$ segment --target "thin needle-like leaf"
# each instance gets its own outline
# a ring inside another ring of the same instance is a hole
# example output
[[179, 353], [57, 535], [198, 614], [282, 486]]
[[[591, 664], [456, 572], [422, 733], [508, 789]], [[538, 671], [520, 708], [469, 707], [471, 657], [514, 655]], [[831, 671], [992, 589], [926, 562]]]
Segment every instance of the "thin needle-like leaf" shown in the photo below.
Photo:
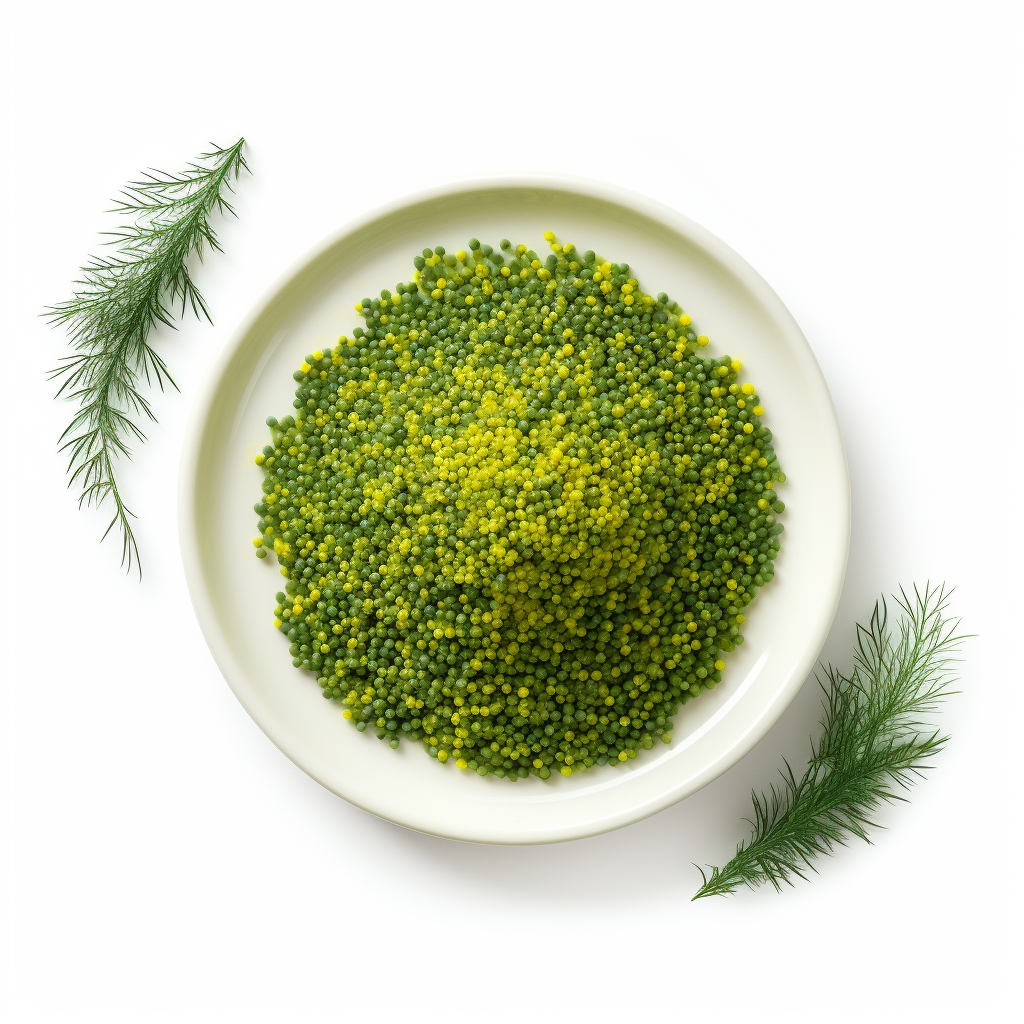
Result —
[[737, 846], [736, 854], [724, 867], [701, 873], [704, 882], [693, 898], [734, 893], [741, 884], [752, 888], [769, 881], [778, 891], [795, 877], [806, 878], [818, 856], [828, 854], [853, 836], [870, 842], [868, 829], [875, 826], [872, 815], [883, 803], [906, 799], [902, 794], [929, 768], [928, 760], [941, 750], [949, 738], [929, 728], [925, 720], [952, 691], [955, 656], [964, 637], [956, 634], [958, 623], [946, 617], [947, 591], [926, 586], [909, 597], [903, 589], [895, 601], [902, 614], [894, 637], [884, 599], [877, 603], [866, 627], [858, 624], [853, 673], [847, 676], [829, 665], [825, 670], [823, 731], [802, 777], [797, 779], [787, 762], [780, 787], [772, 786], [770, 796], [753, 793], [754, 815], [750, 840]]
[[223, 193], [247, 166], [242, 155], [244, 138], [232, 146], [201, 155], [181, 176], [152, 171], [126, 186], [112, 212], [133, 215], [135, 222], [108, 233], [117, 255], [90, 258], [70, 300], [47, 310], [51, 324], [66, 327], [74, 354], [64, 357], [49, 376], [60, 383], [56, 394], [76, 402], [79, 407], [60, 440], [60, 449], [68, 454], [69, 485], [81, 487], [79, 506], [98, 505], [110, 499], [116, 509], [103, 537], [117, 527], [122, 537], [122, 565], [142, 569], [130, 520], [135, 517], [123, 503], [115, 478], [116, 461], [131, 454], [126, 440], [145, 441], [135, 418], [156, 419], [139, 386], [143, 379], [147, 386], [176, 386], [161, 356], [148, 343], [150, 328], [160, 323], [174, 328], [176, 307], [210, 321], [208, 306], [193, 281], [185, 261], [194, 254], [201, 261], [206, 247], [221, 251], [209, 217], [216, 211], [234, 213]]

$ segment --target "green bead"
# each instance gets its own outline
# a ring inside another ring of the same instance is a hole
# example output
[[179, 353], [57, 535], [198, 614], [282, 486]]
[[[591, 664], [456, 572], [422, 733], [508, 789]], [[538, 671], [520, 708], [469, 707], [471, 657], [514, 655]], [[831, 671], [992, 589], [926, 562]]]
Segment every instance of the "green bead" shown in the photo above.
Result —
[[362, 301], [363, 326], [296, 373], [295, 417], [269, 418], [272, 444], [264, 448], [259, 530], [289, 579], [275, 613], [298, 666], [312, 671], [361, 732], [368, 722], [395, 748], [403, 735], [422, 743], [437, 761], [512, 780], [623, 764], [670, 734], [667, 725], [677, 708], [723, 678], [715, 662], [742, 642], [740, 611], [772, 577], [783, 503], [764, 485], [784, 480], [769, 439], [726, 356], [710, 357], [675, 302], [645, 295], [625, 264], [607, 266], [597, 255], [553, 242], [544, 264], [529, 247], [500, 242], [512, 263], [473, 237], [467, 264], [436, 246], [413, 259], [421, 278]]

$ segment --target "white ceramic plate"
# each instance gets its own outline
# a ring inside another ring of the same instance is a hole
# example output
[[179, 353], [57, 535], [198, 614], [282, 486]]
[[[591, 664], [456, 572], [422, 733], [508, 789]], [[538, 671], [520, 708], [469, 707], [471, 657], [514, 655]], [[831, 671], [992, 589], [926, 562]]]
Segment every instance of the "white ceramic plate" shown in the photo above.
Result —
[[[816, 660], [835, 613], [846, 568], [850, 525], [849, 483], [843, 445], [827, 387], [805, 338], [780, 299], [742, 258], [691, 220], [650, 200], [590, 181], [516, 177], [459, 183], [395, 202], [332, 235], [270, 290], [226, 346], [196, 403], [183, 455], [180, 490], [180, 530], [185, 569], [198, 619], [218, 665], [240, 702], [272, 741], [312, 778], [352, 803], [409, 828], [461, 840], [494, 843], [543, 843], [583, 837], [629, 824], [692, 794], [734, 764], [766, 733], [794, 697]], [[338, 336], [361, 324], [352, 307], [362, 297], [411, 278], [413, 257], [426, 246], [459, 250], [474, 236], [495, 246], [504, 236], [543, 251], [543, 232], [550, 229], [563, 240], [628, 265], [649, 293], [669, 292], [712, 340], [711, 352], [743, 359], [743, 377], [756, 383], [788, 482], [779, 489], [788, 509], [776, 576], [750, 607], [744, 644], [728, 657], [723, 682], [677, 712], [673, 740], [619, 767], [598, 768], [577, 776], [508, 781], [440, 765], [412, 742], [397, 750], [343, 721], [341, 706], [324, 700], [314, 677], [293, 668], [286, 641], [272, 625], [274, 595], [284, 584], [273, 559], [257, 560], [252, 546], [262, 474], [252, 459], [270, 439], [264, 418], [292, 411], [293, 373], [308, 352], [333, 346]]]

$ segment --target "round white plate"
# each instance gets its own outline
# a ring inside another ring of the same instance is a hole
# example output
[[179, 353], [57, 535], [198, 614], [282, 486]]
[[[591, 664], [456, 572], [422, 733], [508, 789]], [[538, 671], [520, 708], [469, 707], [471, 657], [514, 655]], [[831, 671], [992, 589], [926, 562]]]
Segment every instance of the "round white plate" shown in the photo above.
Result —
[[[629, 824], [696, 792], [739, 760], [766, 733], [794, 697], [820, 652], [837, 607], [847, 561], [850, 526], [849, 483], [843, 445], [829, 393], [813, 354], [793, 318], [764, 280], [734, 251], [686, 217], [640, 196], [589, 181], [517, 177], [462, 182], [395, 202], [332, 235], [270, 290], [224, 348], [196, 404], [183, 454], [180, 488], [180, 529], [184, 565], [196, 613], [215, 659], [238, 699], [270, 739], [304, 771], [340, 797], [406, 827], [460, 840], [493, 843], [543, 843], [583, 837]], [[722, 684], [678, 710], [672, 741], [617, 767], [596, 768], [578, 776], [508, 781], [438, 764], [418, 744], [406, 743], [397, 751], [343, 720], [341, 706], [324, 700], [314, 677], [293, 668], [286, 639], [272, 625], [274, 596], [284, 583], [273, 558], [258, 560], [253, 546], [262, 473], [252, 460], [270, 438], [264, 419], [292, 411], [293, 373], [308, 352], [334, 346], [337, 337], [362, 323], [352, 307], [363, 297], [412, 278], [412, 258], [426, 246], [460, 250], [472, 236], [496, 246], [504, 236], [543, 252], [543, 233], [550, 228], [562, 240], [628, 265], [648, 293], [666, 292], [683, 306], [700, 332], [711, 336], [711, 354], [728, 353], [744, 363], [743, 378], [755, 382], [787, 481], [779, 491], [788, 508], [776, 576], [749, 608], [745, 643], [729, 656]]]

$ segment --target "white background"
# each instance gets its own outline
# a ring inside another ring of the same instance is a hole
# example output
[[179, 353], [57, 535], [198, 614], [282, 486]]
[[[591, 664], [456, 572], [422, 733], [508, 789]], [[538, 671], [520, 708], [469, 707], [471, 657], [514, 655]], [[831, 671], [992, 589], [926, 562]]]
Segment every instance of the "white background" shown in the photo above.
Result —
[[[4, 544], [2, 1015], [7, 1021], [542, 1021], [635, 1019], [720, 1021], [1011, 1020], [1020, 1009], [1011, 977], [1019, 960], [1021, 660], [1016, 644], [1020, 565], [1022, 7], [1015, 3], [113, 4], [6, 4], [3, 19], [3, 328]], [[480, 848], [413, 834], [348, 806], [303, 775], [256, 729], [223, 682], [201, 637], [182, 578], [175, 511], [179, 451], [192, 397], [219, 347], [266, 287], [321, 236], [380, 203], [454, 176], [520, 170], [582, 174], [625, 186], [678, 208], [723, 238], [761, 272], [802, 324], [830, 384], [848, 447], [855, 507], [850, 573], [824, 659], [847, 664], [854, 622], [898, 585], [947, 580], [969, 641], [961, 689], [940, 717], [954, 738], [910, 801], [881, 812], [886, 829], [820, 863], [820, 875], [778, 896], [770, 889], [690, 903], [699, 876], [691, 863], [722, 863], [745, 832], [750, 789], [770, 783], [783, 755], [802, 765], [820, 708], [813, 679], [757, 749], [705, 790], [657, 816], [610, 835], [544, 848]], [[67, 296], [78, 266], [116, 220], [102, 213], [119, 187], [146, 166], [175, 170], [213, 141], [226, 145], [243, 133], [252, 172], [237, 185], [237, 219], [217, 223], [224, 249], [198, 275], [217, 326], [190, 322], [153, 336], [182, 390], [155, 399], [159, 422], [121, 481], [138, 518], [145, 580], [125, 578], [102, 514], [77, 512], [55, 444], [72, 410], [54, 402], [45, 375], [66, 349], [38, 313]]]

